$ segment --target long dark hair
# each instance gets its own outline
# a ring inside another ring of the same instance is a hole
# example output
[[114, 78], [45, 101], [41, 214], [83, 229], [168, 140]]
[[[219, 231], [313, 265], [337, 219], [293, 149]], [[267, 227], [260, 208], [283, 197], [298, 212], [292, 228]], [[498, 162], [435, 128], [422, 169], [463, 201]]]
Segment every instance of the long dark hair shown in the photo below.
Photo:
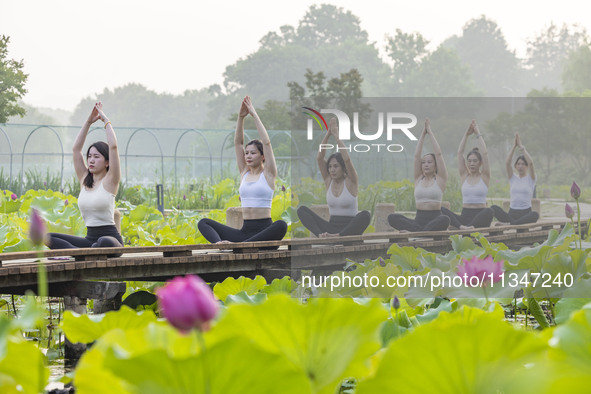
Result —
[[328, 173], [329, 169], [330, 160], [335, 159], [341, 167], [343, 171], [344, 174], [347, 175], [347, 170], [344, 161], [340, 152], [336, 152], [329, 156], [328, 161], [327, 159], [326, 166], [327, 171]]
[[516, 166], [519, 160], [523, 160], [524, 164], [528, 167], [529, 166], [528, 162], [525, 157], [524, 155], [519, 155], [521, 156], [518, 156], [514, 164], [514, 168]]
[[[86, 157], [88, 161], [89, 151], [93, 147], [105, 158], [105, 162], [109, 160], [109, 148], [108, 144], [102, 141], [98, 141], [89, 146]], [[83, 182], [84, 186], [91, 189], [94, 185], [94, 180], [93, 175], [89, 170]], [[109, 167], [107, 166], [106, 170], [108, 171]]]
[[263, 157], [263, 163], [264, 161], [264, 155], [263, 148], [263, 144], [259, 139], [256, 139], [249, 141], [246, 145], [247, 148], [250, 145], [254, 145]]

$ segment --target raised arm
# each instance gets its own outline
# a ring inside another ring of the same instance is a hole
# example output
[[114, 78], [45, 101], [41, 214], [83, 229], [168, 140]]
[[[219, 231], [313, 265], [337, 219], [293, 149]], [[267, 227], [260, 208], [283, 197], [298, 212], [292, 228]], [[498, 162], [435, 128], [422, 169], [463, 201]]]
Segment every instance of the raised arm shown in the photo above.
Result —
[[427, 125], [429, 121], [428, 118], [425, 122], [425, 127], [418, 141], [414, 156], [414, 181], [416, 182], [422, 175], [422, 151], [425, 138], [427, 131]]
[[103, 121], [107, 139], [107, 143], [109, 147], [109, 170], [103, 182], [105, 189], [114, 194], [116, 194], [119, 186], [121, 175], [120, 159], [118, 149], [116, 136], [112, 124], [103, 111], [103, 106], [101, 102], [98, 102], [95, 106], [98, 112], [100, 119]]
[[343, 142], [339, 138], [339, 134], [337, 122], [337, 118], [331, 118], [329, 125], [329, 131], [335, 139], [339, 148], [344, 148], [339, 150], [343, 159], [347, 176], [346, 180], [348, 189], [353, 196], [357, 196], [358, 192], [358, 175], [353, 164], [350, 156]]
[[237, 163], [239, 170], [241, 176], [245, 170], [246, 166], [244, 151], [244, 120], [249, 113], [244, 100], [243, 101], [239, 111], [234, 138], [235, 152]]
[[[326, 187], [328, 188], [330, 181], [330, 176], [327, 169], [327, 162], [325, 158], [325, 152], [319, 149], [317, 156], [317, 163], [324, 182]], [[321, 143], [326, 145], [331, 135], [329, 128]]]
[[86, 174], [87, 176], [88, 169], [84, 161], [84, 156], [82, 150], [88, 133], [91, 125], [99, 119], [99, 114], [95, 104], [88, 118], [80, 130], [75, 140], [72, 148], [74, 168], [78, 179], [81, 184]]
[[245, 96], [244, 102], [249, 113], [253, 117], [259, 138], [263, 144], [263, 152], [265, 160], [264, 169], [265, 175], [271, 187], [274, 188], [275, 180], [277, 173], [277, 168], [270, 139], [266, 130], [255, 109], [249, 96]]
[[469, 136], [474, 133], [474, 126], [475, 122], [473, 120], [472, 122], [462, 138], [462, 139], [458, 148], [457, 155], [457, 159], [459, 172], [462, 179], [468, 174], [468, 171], [464, 157], [464, 152], [466, 143]]
[[437, 181], [442, 191], [445, 191], [446, 183], [448, 175], [443, 156], [441, 149], [435, 137], [430, 128], [430, 123], [427, 121], [426, 125], [427, 133], [430, 137], [431, 141], [433, 147], [436, 160], [437, 170]]
[[516, 141], [520, 150], [520, 152], [525, 158], [527, 160], [528, 164], [529, 173], [532, 179], [535, 180], [536, 178], [535, 172], [534, 163], [532, 158], [525, 148], [517, 134], [517, 138]]
[[516, 132], [514, 144], [506, 160], [506, 173], [509, 180], [513, 176], [513, 172], [512, 161], [514, 153], [518, 145], [519, 137], [517, 133]]
[[487, 149], [485, 142], [481, 133], [475, 121], [473, 121], [474, 129], [474, 133], [476, 136], [477, 141], [482, 158], [482, 178], [484, 182], [488, 187], [490, 179], [490, 166]]

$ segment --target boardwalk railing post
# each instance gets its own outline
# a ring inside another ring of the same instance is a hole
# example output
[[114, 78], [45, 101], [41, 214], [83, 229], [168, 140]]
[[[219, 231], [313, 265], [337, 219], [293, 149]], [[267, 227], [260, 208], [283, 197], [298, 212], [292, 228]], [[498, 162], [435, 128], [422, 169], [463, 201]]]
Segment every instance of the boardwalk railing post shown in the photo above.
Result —
[[164, 203], [163, 190], [163, 186], [162, 184], [158, 184], [156, 185], [157, 203], [157, 208], [164, 216]]

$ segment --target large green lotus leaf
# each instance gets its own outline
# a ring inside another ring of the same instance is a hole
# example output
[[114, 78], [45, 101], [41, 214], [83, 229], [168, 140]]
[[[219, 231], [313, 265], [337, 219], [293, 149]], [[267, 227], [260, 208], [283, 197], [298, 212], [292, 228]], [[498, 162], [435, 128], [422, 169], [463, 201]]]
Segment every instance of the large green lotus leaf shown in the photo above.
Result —
[[294, 280], [287, 276], [282, 277], [284, 278], [279, 279], [275, 279], [269, 284], [264, 287], [261, 291], [269, 295], [277, 293], [282, 293], [291, 294], [291, 291], [297, 287], [297, 283]]
[[2, 249], [3, 253], [17, 252], [24, 251], [30, 251], [33, 249], [33, 245], [31, 243], [28, 239], [23, 239], [17, 243], [10, 246], [7, 246]]
[[465, 237], [458, 235], [451, 235], [450, 238], [453, 250], [458, 254], [467, 251], [472, 251], [478, 248], [470, 237]]
[[68, 339], [73, 343], [81, 342], [84, 343], [89, 343], [94, 341], [110, 330], [118, 328], [125, 329], [143, 327], [157, 320], [153, 312], [148, 310], [143, 312], [137, 313], [132, 309], [126, 306], [122, 306], [120, 310], [92, 316], [84, 314], [81, 315], [70, 311], [65, 312], [63, 317], [62, 328]]
[[[95, 345], [81, 360], [75, 376], [75, 385], [79, 393], [106, 392], [148, 394], [164, 393], [171, 394], [200, 393], [222, 394], [235, 393], [311, 393], [310, 385], [304, 373], [296, 369], [280, 354], [274, 354], [264, 350], [242, 337], [229, 338], [223, 341], [208, 345], [205, 353], [201, 351], [195, 333], [183, 337], [169, 327], [152, 325], [141, 330], [113, 331], [102, 338]], [[185, 343], [185, 347], [190, 347], [192, 351], [181, 354], [169, 351], [169, 344], [182, 342], [183, 338], [192, 340]], [[143, 347], [135, 338], [142, 337], [147, 347]], [[208, 382], [208, 391], [204, 380]], [[133, 346], [128, 341], [134, 341]]]
[[[541, 244], [534, 247], [527, 248], [523, 248], [518, 251], [507, 250], [499, 251], [495, 259], [502, 259], [506, 260], [505, 266], [512, 265], [518, 265], [521, 259], [527, 256], [535, 256], [541, 253], [550, 253], [547, 251], [560, 252], [568, 250], [570, 244], [576, 236], [571, 225], [567, 223], [560, 233], [553, 229], [549, 231], [548, 239]], [[545, 252], [540, 251], [545, 248]]]
[[31, 208], [35, 208], [41, 212], [44, 216], [47, 214], [52, 213], [60, 209], [64, 206], [64, 202], [61, 198], [53, 196], [39, 196], [32, 199], [30, 205]]
[[282, 219], [283, 212], [291, 205], [289, 193], [280, 192], [275, 195], [272, 201], [271, 217], [273, 221]]
[[129, 212], [129, 220], [132, 222], [142, 222], [146, 223], [155, 220], [162, 220], [163, 218], [162, 214], [156, 209], [152, 207], [145, 205], [138, 205], [137, 207]]
[[237, 303], [258, 304], [265, 302], [267, 299], [267, 294], [259, 292], [252, 295], [247, 294], [246, 291], [242, 291], [234, 295], [228, 295], [225, 300], [225, 304], [228, 305]]
[[230, 277], [226, 278], [223, 282], [216, 284], [213, 289], [215, 296], [223, 302], [225, 302], [227, 295], [234, 295], [242, 291], [246, 291], [247, 294], [251, 295], [261, 291], [267, 283], [264, 277], [257, 275], [255, 279], [247, 278], [242, 276], [237, 279]]
[[591, 304], [587, 304], [582, 309], [572, 314], [567, 322], [555, 328], [552, 338], [550, 342], [553, 348], [551, 354], [552, 358], [560, 361], [564, 361], [584, 371], [591, 376]]
[[45, 357], [39, 349], [33, 343], [14, 338], [6, 338], [5, 353], [4, 358], [0, 360], [0, 388], [2, 393], [28, 393], [35, 394], [43, 392], [49, 377], [49, 371], [44, 364]]
[[13, 200], [5, 200], [0, 206], [0, 213], [4, 214], [8, 214], [19, 211], [23, 203], [19, 200], [11, 201]]
[[536, 393], [542, 391], [547, 375], [540, 366], [534, 365], [530, 368], [526, 368], [526, 364], [531, 363], [535, 364], [542, 360], [547, 348], [546, 342], [533, 333], [514, 329], [495, 314], [491, 314], [478, 309], [464, 307], [452, 314], [442, 313], [431, 323], [418, 327], [410, 334], [390, 343], [380, 363], [375, 376], [359, 383], [357, 393], [501, 393]]
[[398, 265], [404, 271], [410, 271], [421, 270], [423, 267], [420, 262], [418, 258], [422, 253], [429, 253], [420, 248], [408, 247], [410, 246], [401, 247], [396, 244], [392, 244], [388, 249], [387, 253], [391, 255], [392, 263]]
[[315, 393], [333, 393], [341, 379], [353, 376], [359, 378], [367, 374], [367, 359], [380, 348], [379, 338], [380, 326], [387, 318], [387, 312], [378, 300], [372, 300], [366, 305], [360, 305], [351, 299], [333, 298], [310, 299], [308, 305], [302, 305], [285, 295], [277, 294], [269, 298], [267, 302], [259, 305], [238, 304], [230, 306], [223, 317], [211, 332], [211, 340], [230, 337], [243, 336], [268, 351], [283, 354], [293, 365], [310, 379]]

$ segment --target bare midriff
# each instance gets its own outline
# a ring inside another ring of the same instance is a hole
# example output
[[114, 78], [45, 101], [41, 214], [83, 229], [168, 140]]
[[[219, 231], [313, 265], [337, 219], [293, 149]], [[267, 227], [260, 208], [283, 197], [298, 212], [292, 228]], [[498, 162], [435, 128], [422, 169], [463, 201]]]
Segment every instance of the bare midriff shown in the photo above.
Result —
[[243, 207], [242, 210], [243, 219], [245, 220], [249, 220], [262, 219], [271, 218], [271, 208], [249, 207]]

